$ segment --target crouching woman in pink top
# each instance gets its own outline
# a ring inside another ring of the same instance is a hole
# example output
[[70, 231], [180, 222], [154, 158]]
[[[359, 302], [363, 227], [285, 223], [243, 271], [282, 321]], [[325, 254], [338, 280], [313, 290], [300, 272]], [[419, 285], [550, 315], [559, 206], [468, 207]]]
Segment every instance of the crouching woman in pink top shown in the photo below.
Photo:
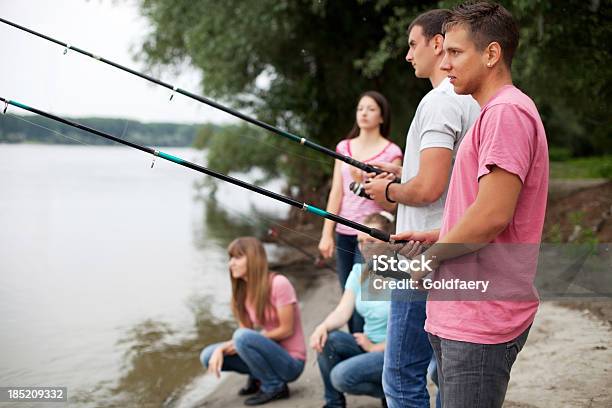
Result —
[[245, 405], [259, 405], [275, 400], [289, 397], [288, 383], [296, 380], [301, 374], [304, 368], [306, 353], [300, 313], [295, 290], [287, 278], [282, 275], [269, 272], [266, 254], [261, 242], [253, 237], [241, 237], [233, 241], [228, 247], [230, 276], [232, 285], [232, 310], [240, 326], [234, 333], [231, 340], [210, 345], [203, 350], [200, 357], [202, 363], [207, 370], [219, 376], [220, 371], [232, 371], [249, 375], [247, 386], [239, 391], [240, 395], [256, 394], [245, 400]]

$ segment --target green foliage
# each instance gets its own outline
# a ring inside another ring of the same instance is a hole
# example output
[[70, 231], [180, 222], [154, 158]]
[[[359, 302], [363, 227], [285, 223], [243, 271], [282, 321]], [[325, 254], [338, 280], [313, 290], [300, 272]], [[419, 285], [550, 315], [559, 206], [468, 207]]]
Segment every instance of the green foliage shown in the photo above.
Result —
[[209, 134], [208, 145], [208, 165], [212, 168], [223, 173], [228, 173], [231, 171], [242, 172], [246, 172], [255, 166], [262, 168], [268, 177], [272, 177], [276, 175], [276, 162], [279, 152], [272, 148], [265, 147], [273, 136], [265, 133], [261, 130], [242, 124], [238, 125], [228, 125], [220, 128], [218, 132]]
[[568, 214], [568, 218], [573, 228], [572, 234], [569, 238], [570, 241], [576, 243], [592, 244], [596, 245], [598, 243], [598, 239], [596, 235], [594, 230], [585, 225], [584, 219], [585, 213], [582, 211], [575, 211]]
[[612, 158], [608, 158], [610, 159], [601, 164], [601, 166], [599, 169], [599, 173], [601, 177], [608, 179], [612, 179]]
[[568, 148], [562, 147], [556, 147], [552, 146], [550, 147], [549, 148], [549, 160], [552, 162], [560, 162], [569, 160], [571, 157], [571, 152]]
[[[403, 59], [404, 50], [397, 44], [406, 42], [405, 27], [398, 33], [393, 31], [393, 41], [387, 44], [385, 38], [397, 27], [388, 23], [404, 16], [414, 16], [416, 8], [399, 1], [360, 1], [262, 0], [255, 2], [232, 0], [221, 2], [209, 0], [141, 0], [141, 11], [153, 24], [154, 29], [143, 45], [143, 55], [149, 64], [172, 64], [179, 66], [187, 60], [203, 71], [203, 93], [240, 109], [251, 112], [260, 119], [332, 148], [348, 133], [354, 121], [354, 110], [359, 94], [369, 89], [379, 90], [390, 99], [393, 115], [392, 139], [401, 144], [417, 104], [429, 87], [428, 81], [416, 80], [410, 67]], [[277, 144], [273, 137], [265, 140], [280, 147], [285, 153], [268, 162], [269, 157], [260, 154], [248, 159], [252, 164], [257, 157], [265, 159], [261, 166], [274, 166], [288, 176], [290, 185], [299, 185], [301, 193], [319, 195], [317, 191], [329, 178], [333, 164], [318, 153], [293, 148], [287, 139]], [[365, 62], [371, 61], [371, 51], [381, 48], [387, 52], [375, 69]], [[232, 143], [244, 143], [236, 140], [227, 144], [228, 153], [237, 167], [244, 167], [233, 154]], [[313, 166], [312, 160], [327, 164]]]
[[[610, 0], [596, 1], [570, 0], [557, 1], [549, 0], [504, 0], [500, 2], [510, 10], [518, 21], [521, 28], [521, 39], [513, 64], [513, 77], [515, 84], [533, 98], [537, 105], [545, 125], [550, 145], [569, 149], [573, 156], [586, 156], [612, 153], [612, 116], [609, 109], [612, 104], [612, 88], [609, 83], [612, 76], [612, 54], [606, 50], [612, 36], [612, 9]], [[443, 5], [454, 5], [457, 1], [444, 1]]]
[[599, 242], [595, 229], [589, 226], [585, 220], [585, 211], [573, 211], [566, 214], [562, 224], [556, 223], [550, 226], [546, 232], [543, 241], [548, 243], [559, 244], [569, 242], [576, 244], [585, 244], [578, 246], [568, 246], [567, 251], [577, 251], [573, 256], [577, 256], [586, 249], [592, 250]]
[[551, 178], [574, 178], [578, 179], [595, 178], [605, 178], [612, 179], [612, 155], [605, 156], [591, 157], [573, 159], [562, 162], [550, 162], [550, 174]]
[[192, 144], [193, 147], [200, 150], [204, 149], [208, 147], [211, 139], [217, 132], [221, 131], [222, 127], [218, 125], [210, 124], [205, 124], [199, 128], [195, 137]]
[[[251, 168], [256, 167], [262, 171], [261, 177], [254, 181], [259, 184], [281, 175], [287, 176], [293, 180], [303, 180], [303, 185], [310, 185], [308, 179], [312, 176], [308, 169], [325, 169], [333, 167], [333, 161], [280, 137], [249, 125], [240, 124], [220, 126], [212, 133], [204, 130], [200, 133], [206, 136], [207, 158], [208, 166], [222, 173], [239, 172], [248, 172]], [[297, 162], [308, 163], [306, 167], [301, 169], [293, 164]]]
[[[59, 144], [74, 144], [80, 142], [93, 145], [109, 145], [115, 143], [106, 139], [58, 122], [39, 116], [20, 116], [7, 114], [0, 118], [0, 143], [36, 143]], [[192, 145], [199, 125], [191, 125], [168, 123], [143, 123], [131, 120], [104, 118], [79, 118], [71, 120], [115, 136], [121, 137], [135, 143], [156, 146], [188, 146]]]
[[[393, 118], [392, 138], [401, 145], [417, 104], [430, 87], [428, 81], [415, 79], [412, 69], [403, 59], [407, 50], [406, 29], [416, 15], [428, 9], [453, 6], [458, 1], [346, 0], [261, 0], [255, 1], [229, 0], [222, 2], [210, 0], [141, 0], [141, 13], [152, 23], [153, 29], [143, 45], [141, 55], [150, 66], [192, 64], [203, 71], [202, 90], [204, 94], [252, 113], [260, 119], [308, 138], [331, 148], [348, 132], [354, 120], [354, 109], [358, 95], [365, 90], [374, 89], [384, 93], [391, 102]], [[611, 54], [605, 51], [612, 30], [609, 1], [506, 0], [502, 1], [520, 21], [522, 39], [513, 67], [515, 83], [533, 98], [539, 106], [551, 145], [565, 148], [574, 156], [612, 153], [610, 141], [611, 71], [612, 67]], [[262, 139], [286, 152], [272, 157], [264, 153], [238, 154], [235, 146], [246, 142], [240, 138], [225, 142], [217, 151], [219, 155], [226, 155], [226, 169], [244, 169], [243, 158], [251, 164], [287, 174], [290, 185], [298, 185], [303, 196], [313, 193], [315, 201], [323, 195], [320, 188], [329, 180], [332, 164], [312, 166], [312, 160], [323, 160], [320, 154], [293, 150], [289, 141], [276, 142], [273, 137]], [[306, 160], [296, 160], [295, 154], [306, 156]]]
[[542, 241], [548, 243], [550, 243], [559, 244], [563, 242], [563, 236], [561, 231], [561, 227], [559, 223], [557, 223], [552, 225], [546, 233]]

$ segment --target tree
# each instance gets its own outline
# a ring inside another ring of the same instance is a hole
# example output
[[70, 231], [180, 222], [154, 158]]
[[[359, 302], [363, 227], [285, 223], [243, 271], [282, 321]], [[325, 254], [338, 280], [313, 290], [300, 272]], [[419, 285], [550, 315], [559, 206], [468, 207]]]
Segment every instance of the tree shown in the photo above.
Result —
[[[612, 54], [604, 50], [612, 38], [612, 9], [610, 1], [593, 0], [589, 1], [577, 0], [552, 1], [546, 0], [500, 0], [502, 4], [514, 15], [520, 25], [520, 44], [513, 62], [513, 79], [515, 84], [535, 100], [546, 128], [549, 145], [566, 148], [573, 156], [612, 154], [612, 116], [609, 112], [612, 101]], [[388, 51], [391, 47], [382, 46], [368, 55], [366, 72], [377, 73], [394, 54]], [[399, 31], [408, 24], [413, 17], [405, 12], [402, 18], [393, 19], [389, 24], [397, 27], [387, 30], [388, 34], [380, 45], [391, 44]], [[461, 2], [454, 0], [439, 1], [438, 7], [451, 8]], [[428, 2], [421, 2], [423, 12], [429, 8]]]
[[[401, 144], [417, 103], [429, 86], [428, 82], [415, 79], [411, 68], [400, 55], [406, 48], [405, 26], [392, 23], [416, 14], [417, 8], [398, 1], [331, 1], [281, 0], [237, 1], [142, 0], [141, 11], [151, 22], [154, 29], [143, 45], [143, 53], [150, 64], [181, 64], [186, 61], [203, 70], [202, 90], [204, 94], [253, 114], [263, 120], [332, 148], [350, 129], [354, 120], [354, 111], [358, 95], [369, 88], [379, 90], [390, 99], [393, 112], [393, 138]], [[304, 201], [321, 203], [333, 165], [332, 160], [277, 136], [266, 137], [263, 144], [252, 142], [237, 135], [233, 143], [250, 157], [268, 160], [270, 155], [256, 153], [262, 149], [276, 149], [282, 151], [272, 161], [259, 163], [273, 175], [279, 171], [288, 176], [289, 184], [299, 186], [297, 196]], [[388, 52], [386, 59], [375, 71], [366, 62], [372, 49], [382, 49]], [[229, 154], [224, 160], [238, 164]]]
[[521, 29], [521, 40], [513, 68], [514, 77], [518, 86], [533, 97], [540, 110], [547, 132], [550, 145], [568, 148], [574, 156], [599, 155], [612, 152], [612, 117], [609, 112], [612, 101], [612, 90], [610, 82], [612, 75], [612, 56], [610, 52], [604, 51], [612, 38], [612, 13], [611, 2], [595, 0], [587, 1], [576, 0], [550, 1], [515, 0], [504, 2], [519, 21]]
[[[358, 94], [369, 89], [379, 90], [391, 101], [393, 115], [392, 138], [401, 145], [417, 104], [430, 85], [427, 81], [416, 79], [403, 57], [407, 49], [406, 28], [416, 15], [428, 9], [454, 6], [458, 1], [424, 1], [412, 2], [388, 0], [263, 0], [253, 1], [231, 0], [220, 2], [209, 0], [141, 0], [141, 11], [152, 22], [153, 30], [142, 46], [144, 59], [152, 66], [178, 65], [187, 61], [203, 71], [202, 91], [206, 95], [228, 103], [263, 120], [332, 148], [349, 131], [354, 119], [354, 108]], [[604, 51], [611, 37], [610, 1], [507, 0], [502, 2], [520, 22], [522, 39], [513, 67], [515, 83], [532, 96], [540, 108], [551, 144], [566, 147], [575, 155], [610, 153], [610, 83], [612, 64], [610, 53]], [[233, 143], [251, 158], [250, 164], [258, 165], [256, 157], [267, 161], [258, 163], [272, 174], [280, 171], [288, 177], [289, 184], [299, 186], [297, 199], [320, 204], [324, 199], [333, 161], [315, 152], [294, 145], [279, 137], [267, 136], [264, 143], [248, 143], [238, 135]], [[217, 159], [227, 161], [225, 168], [240, 167], [233, 154]], [[282, 151], [270, 162], [270, 155], [256, 152], [272, 148]]]

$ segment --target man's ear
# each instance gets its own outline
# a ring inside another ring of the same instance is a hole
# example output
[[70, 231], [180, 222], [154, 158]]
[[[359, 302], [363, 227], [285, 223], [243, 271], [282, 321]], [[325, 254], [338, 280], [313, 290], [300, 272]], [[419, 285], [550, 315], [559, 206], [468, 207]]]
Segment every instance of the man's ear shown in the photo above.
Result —
[[492, 42], [486, 47], [484, 56], [485, 58], [487, 67], [494, 67], [501, 62], [502, 58], [502, 50], [500, 44], [497, 42]]
[[437, 56], [443, 53], [443, 46], [444, 36], [440, 34], [437, 34], [430, 40], [434, 42], [434, 54]]

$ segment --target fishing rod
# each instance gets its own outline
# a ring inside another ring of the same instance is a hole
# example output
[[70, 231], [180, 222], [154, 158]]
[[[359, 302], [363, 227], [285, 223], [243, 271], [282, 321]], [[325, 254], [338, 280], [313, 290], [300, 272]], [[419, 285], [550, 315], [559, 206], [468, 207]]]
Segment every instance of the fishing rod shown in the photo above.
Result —
[[155, 161], [155, 157], [160, 157], [164, 159], [205, 174], [277, 200], [319, 216], [344, 225], [367, 234], [377, 239], [387, 242], [394, 243], [389, 234], [378, 229], [369, 227], [328, 212], [315, 206], [300, 202], [289, 197], [281, 195], [271, 191], [224, 174], [215, 171], [164, 152], [134, 143], [101, 131], [29, 106], [16, 101], [10, 100], [0, 97], [0, 102], [4, 103], [3, 113], [6, 113], [9, 105], [17, 107], [30, 112], [64, 124], [102, 137], [107, 139], [139, 150], [155, 156], [151, 167], [153, 167]]
[[[215, 108], [281, 136], [305, 146], [320, 152], [358, 168], [368, 173], [382, 174], [383, 170], [341, 154], [335, 151], [308, 140], [304, 138], [283, 130], [264, 122], [246, 115], [240, 112], [225, 106], [205, 97], [189, 92], [140, 72], [99, 56], [87, 51], [63, 42], [0, 17], [0, 22], [49, 41], [64, 47], [64, 54], [71, 50], [109, 65], [164, 87], [173, 91], [170, 100], [172, 100], [175, 92]], [[395, 182], [401, 182], [397, 178]]]

